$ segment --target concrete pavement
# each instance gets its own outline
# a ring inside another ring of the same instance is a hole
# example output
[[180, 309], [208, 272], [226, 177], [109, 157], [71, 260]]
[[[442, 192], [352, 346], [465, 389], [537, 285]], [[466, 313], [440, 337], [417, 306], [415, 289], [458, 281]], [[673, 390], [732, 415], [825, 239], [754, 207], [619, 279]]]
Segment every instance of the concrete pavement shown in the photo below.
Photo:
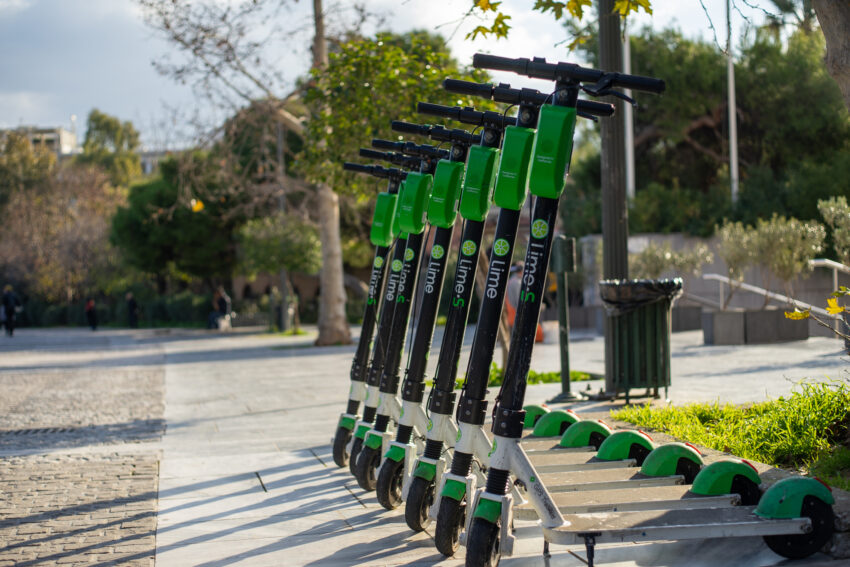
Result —
[[[352, 347], [310, 347], [311, 337], [287, 338], [245, 334], [222, 335], [197, 332], [22, 330], [11, 340], [0, 341], [0, 388], [18, 393], [13, 404], [5, 394], [0, 402], [0, 497], [0, 542], [14, 535], [16, 557], [0, 547], [0, 564], [151, 564], [162, 566], [209, 565], [463, 565], [463, 554], [447, 560], [435, 552], [431, 533], [411, 534], [400, 511], [387, 512], [344, 471], [334, 467], [330, 454], [330, 439], [347, 396]], [[704, 347], [697, 332], [673, 335], [673, 384], [668, 395], [673, 403], [716, 400], [741, 403], [784, 395], [801, 378], [846, 378], [847, 359], [839, 341], [823, 338], [775, 346]], [[596, 560], [602, 565], [718, 565], [767, 566], [782, 563], [757, 537], [719, 542], [714, 540], [600, 546]], [[117, 469], [106, 473], [117, 488], [103, 495], [50, 476], [45, 464], [21, 460], [75, 459], [107, 471], [115, 459], [138, 471], [138, 479]], [[584, 565], [584, 548], [555, 548], [548, 564], [541, 556], [542, 538], [533, 535], [522, 540], [517, 555], [503, 560], [502, 565]], [[575, 334], [570, 353], [573, 369], [603, 372], [602, 340], [597, 337]], [[108, 519], [78, 526], [60, 520], [86, 507], [128, 517], [126, 528], [140, 532], [111, 533]], [[531, 368], [543, 371], [559, 368], [557, 344], [537, 345]], [[73, 507], [53, 504], [50, 496], [22, 485], [39, 483], [79, 494]], [[54, 405], [29, 425], [23, 415], [39, 416], [39, 405], [65, 384], [76, 403]], [[42, 537], [27, 536], [36, 505], [53, 516]], [[529, 386], [527, 402], [543, 402], [560, 390], [558, 385]], [[28, 477], [9, 482], [5, 470], [30, 466]], [[12, 433], [24, 429], [62, 430], [27, 436]], [[152, 458], [158, 462], [158, 475], [146, 474]], [[86, 551], [105, 549], [118, 554], [111, 558]], [[155, 541], [151, 527], [138, 524], [146, 518], [155, 523]], [[144, 386], [145, 393], [131, 387], [134, 382]]]

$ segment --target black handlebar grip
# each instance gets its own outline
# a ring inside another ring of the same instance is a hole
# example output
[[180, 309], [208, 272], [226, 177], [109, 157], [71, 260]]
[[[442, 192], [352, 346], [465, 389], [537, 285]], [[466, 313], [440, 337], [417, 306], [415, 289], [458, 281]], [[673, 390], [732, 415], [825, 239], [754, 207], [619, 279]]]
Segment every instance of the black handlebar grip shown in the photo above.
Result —
[[392, 121], [391, 125], [391, 129], [399, 132], [424, 136], [428, 136], [432, 127], [429, 125], [420, 125], [402, 121]]
[[417, 102], [417, 112], [419, 113], [445, 117], [457, 120], [460, 112], [459, 108], [424, 102]]
[[577, 111], [584, 112], [593, 115], [606, 117], [614, 115], [615, 107], [613, 104], [581, 99], [577, 101]]
[[659, 94], [665, 91], [666, 86], [663, 80], [645, 76], [631, 75], [616, 73], [613, 82], [614, 86]]
[[360, 164], [349, 162], [344, 162], [343, 167], [344, 170], [371, 174], [372, 172], [371, 166], [367, 166]]
[[492, 85], [488, 83], [477, 83], [473, 82], [448, 78], [443, 81], [443, 88], [448, 91], [453, 93], [490, 98], [492, 90]]
[[371, 159], [377, 159], [381, 160], [388, 159], [391, 155], [384, 152], [381, 152], [365, 148], [360, 148], [359, 153], [360, 157]]
[[388, 150], [398, 151], [403, 147], [403, 142], [395, 142], [387, 140], [379, 139], [373, 139], [370, 144], [375, 148], [379, 149]]
[[516, 59], [486, 54], [480, 53], [476, 53], [473, 57], [473, 67], [478, 68], [484, 68], [494, 70], [506, 71], [518, 73], [524, 73], [525, 67], [522, 62]]

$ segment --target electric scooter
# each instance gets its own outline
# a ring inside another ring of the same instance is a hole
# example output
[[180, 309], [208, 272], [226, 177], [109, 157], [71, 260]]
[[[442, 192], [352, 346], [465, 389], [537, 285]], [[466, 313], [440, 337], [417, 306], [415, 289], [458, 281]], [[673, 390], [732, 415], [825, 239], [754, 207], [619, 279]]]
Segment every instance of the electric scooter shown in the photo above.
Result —
[[[402, 389], [402, 406], [396, 438], [385, 452], [377, 473], [376, 495], [379, 502], [385, 509], [396, 509], [406, 496], [412, 469], [419, 447], [410, 441], [413, 431], [423, 432], [427, 429], [428, 418], [421, 404], [424, 396], [426, 367], [443, 286], [445, 267], [454, 233], [454, 228], [458, 202], [460, 198], [464, 165], [469, 147], [475, 138], [464, 132], [464, 136], [452, 136], [451, 160], [440, 160], [436, 169], [432, 194], [426, 213], [428, 222], [435, 228], [434, 240], [422, 289], [416, 297], [421, 299], [414, 336]], [[410, 146], [418, 147], [409, 142], [391, 142], [373, 139], [373, 146], [411, 152]], [[375, 441], [375, 452], [380, 447]], [[371, 467], [376, 457], [372, 456]]]
[[[377, 319], [386, 271], [387, 258], [394, 239], [396, 235], [392, 232], [392, 220], [395, 215], [396, 202], [399, 183], [395, 179], [390, 179], [387, 192], [381, 193], [377, 197], [370, 236], [370, 240], [375, 247], [375, 252], [370, 276], [368, 293], [359, 340], [350, 372], [351, 383], [347, 408], [341, 416], [332, 442], [334, 463], [341, 468], [349, 464], [348, 446], [350, 442], [355, 424], [360, 417], [358, 413], [360, 404], [365, 398], [369, 354]], [[345, 169], [383, 177], [367, 167], [356, 164], [346, 164]], [[385, 176], [389, 179], [389, 173]]]
[[[441, 475], [437, 487], [436, 497], [429, 514], [436, 519], [435, 543], [438, 550], [446, 556], [453, 555], [459, 544], [466, 517], [467, 496], [475, 493], [477, 475], [472, 474], [472, 459], [487, 467], [492, 446], [483, 428], [487, 405], [486, 396], [490, 365], [492, 361], [521, 210], [525, 202], [528, 168], [539, 110], [549, 96], [531, 89], [513, 89], [503, 83], [498, 86], [446, 79], [443, 86], [450, 92], [480, 96], [519, 106], [515, 124], [506, 128], [494, 193], [494, 203], [501, 209], [490, 256], [490, 262], [466, 375], [457, 409], [458, 435], [450, 471]], [[595, 114], [606, 116], [613, 114], [613, 105], [586, 101], [578, 101], [583, 116], [593, 119]]]
[[[481, 144], [470, 148], [459, 211], [464, 219], [464, 225], [443, 340], [440, 350], [434, 382], [429, 398], [428, 409], [430, 414], [424, 453], [417, 460], [411, 473], [405, 500], [405, 521], [413, 531], [423, 531], [431, 522], [429, 511], [435, 497], [435, 483], [445, 468], [447, 462], [442, 449], [453, 447], [457, 437], [457, 428], [452, 419], [456, 395], [454, 391], [457, 368], [466, 327], [485, 221], [490, 208], [492, 188], [502, 133], [511, 120], [500, 113], [476, 111], [464, 108], [464, 122], [482, 127]], [[400, 122], [393, 122], [393, 129], [403, 132], [428, 134], [423, 127]], [[420, 109], [432, 107], [420, 104]]]
[[[357, 416], [350, 411], [342, 415], [334, 442], [334, 452], [340, 454], [340, 461], [347, 459], [350, 471], [354, 474], [357, 453], [361, 450], [365, 433], [371, 428], [376, 412], [376, 404], [369, 405], [370, 400], [377, 400], [379, 380], [386, 358], [387, 346], [390, 341], [390, 330], [395, 309], [400, 275], [400, 270], [390, 270], [383, 289], [378, 324], [377, 336], [372, 346], [372, 352], [369, 365], [358, 371], [358, 380], [353, 381], [349, 401], [349, 410], [356, 408], [360, 402], [364, 402], [363, 416]], [[376, 215], [381, 219], [371, 227], [370, 239], [388, 248], [394, 247], [390, 266], [397, 266], [403, 262], [407, 238], [399, 233], [397, 216], [398, 210], [397, 203], [399, 188], [409, 174], [401, 169], [345, 163], [344, 169], [368, 174], [388, 180], [388, 191], [379, 195], [376, 205]], [[376, 257], [374, 268], [382, 268], [386, 262]], [[360, 343], [355, 361], [361, 355], [360, 350], [364, 343]], [[364, 347], [368, 353], [369, 343]]]
[[438, 162], [434, 159], [422, 159], [421, 173], [409, 173], [399, 199], [399, 225], [403, 235], [407, 235], [406, 248], [400, 261], [394, 261], [391, 270], [400, 272], [399, 289], [395, 300], [396, 305], [389, 331], [390, 340], [387, 344], [385, 362], [381, 373], [374, 426], [364, 436], [363, 446], [354, 468], [354, 474], [360, 487], [367, 491], [375, 489], [377, 468], [383, 453], [387, 449], [392, 437], [390, 422], [397, 423], [402, 409], [397, 394], [400, 380], [399, 371], [423, 248], [425, 228], [424, 212], [431, 195], [434, 172]]
[[588, 554], [588, 564], [593, 565], [595, 542], [622, 539], [678, 539], [716, 535], [730, 536], [774, 534], [770, 538], [793, 534], [779, 540], [765, 538], [771, 548], [788, 557], [800, 557], [811, 553], [831, 535], [832, 498], [826, 488], [813, 486], [811, 479], [788, 479], [777, 484], [762, 496], [758, 508], [708, 514], [706, 510], [684, 514], [673, 519], [672, 514], [636, 512], [607, 515], [598, 518], [573, 516], [573, 525], [563, 517], [520, 444], [524, 419], [522, 407], [532, 349], [552, 240], [552, 230], [557, 212], [557, 200], [562, 191], [572, 148], [576, 103], [580, 89], [594, 96], [612, 94], [631, 100], [612, 89], [618, 87], [657, 93], [664, 91], [664, 82], [657, 79], [600, 71], [566, 63], [551, 64], [541, 59], [515, 59], [477, 54], [473, 66], [514, 72], [557, 82], [552, 105], [542, 106], [531, 163], [530, 189], [537, 197], [532, 218], [531, 231], [520, 298], [505, 377], [493, 414], [494, 442], [486, 488], [476, 491], [471, 522], [467, 529], [467, 567], [497, 564], [502, 554], [511, 555], [514, 537], [509, 531], [512, 520], [512, 504], [508, 481], [511, 473], [526, 490], [529, 500], [543, 523], [544, 555], [548, 556], [550, 542], [568, 544], [584, 541]]

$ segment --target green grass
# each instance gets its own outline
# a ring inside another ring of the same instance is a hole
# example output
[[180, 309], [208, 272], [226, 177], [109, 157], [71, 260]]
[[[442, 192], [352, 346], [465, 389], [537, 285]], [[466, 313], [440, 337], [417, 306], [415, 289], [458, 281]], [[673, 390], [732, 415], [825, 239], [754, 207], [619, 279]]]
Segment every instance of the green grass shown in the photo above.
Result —
[[665, 432], [679, 439], [779, 467], [808, 470], [830, 484], [850, 490], [850, 452], [847, 448], [850, 419], [850, 387], [844, 382], [800, 382], [789, 396], [746, 406], [695, 403], [682, 406], [653, 407], [649, 405], [633, 406], [610, 412], [614, 419]]

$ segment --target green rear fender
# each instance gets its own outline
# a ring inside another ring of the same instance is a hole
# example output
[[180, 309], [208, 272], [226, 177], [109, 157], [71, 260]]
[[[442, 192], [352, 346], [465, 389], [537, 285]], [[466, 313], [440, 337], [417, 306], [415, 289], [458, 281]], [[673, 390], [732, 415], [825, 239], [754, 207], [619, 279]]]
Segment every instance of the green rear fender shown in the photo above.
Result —
[[696, 477], [691, 488], [692, 493], [706, 496], [732, 494], [732, 484], [736, 476], [743, 476], [757, 485], [762, 484], [758, 473], [754, 467], [742, 460], [734, 459], [724, 459], [710, 464], [703, 468]]
[[447, 479], [441, 491], [441, 496], [451, 498], [459, 502], [463, 500], [466, 490], [466, 483], [453, 479]]
[[784, 519], [801, 517], [801, 512], [804, 498], [808, 496], [814, 496], [830, 506], [834, 504], [835, 500], [829, 487], [820, 481], [813, 478], [801, 477], [793, 477], [781, 480], [770, 487], [763, 495], [754, 513], [759, 516], [768, 519]]
[[553, 410], [541, 416], [535, 425], [532, 434], [535, 437], [548, 437], [561, 435], [573, 424], [580, 420], [579, 416], [571, 410]]
[[526, 412], [524, 420], [524, 428], [533, 428], [541, 417], [543, 415], [550, 412], [548, 407], [542, 405], [528, 404], [522, 409]]
[[680, 459], [686, 459], [690, 461], [697, 467], [703, 466], [703, 460], [701, 454], [693, 447], [684, 443], [670, 443], [658, 447], [651, 451], [644, 461], [641, 468], [641, 474], [654, 477], [667, 476], [671, 476], [679, 474], [680, 464]]
[[611, 429], [604, 423], [597, 420], [580, 420], [567, 428], [563, 434], [558, 446], [570, 448], [585, 447], [595, 444], [590, 437], [606, 439], [612, 434]]
[[655, 446], [650, 437], [641, 431], [633, 430], [620, 430], [610, 434], [600, 446], [596, 456], [598, 459], [608, 461], [622, 460], [632, 458], [635, 453], [639, 453], [641, 448], [647, 453], [653, 450]]

